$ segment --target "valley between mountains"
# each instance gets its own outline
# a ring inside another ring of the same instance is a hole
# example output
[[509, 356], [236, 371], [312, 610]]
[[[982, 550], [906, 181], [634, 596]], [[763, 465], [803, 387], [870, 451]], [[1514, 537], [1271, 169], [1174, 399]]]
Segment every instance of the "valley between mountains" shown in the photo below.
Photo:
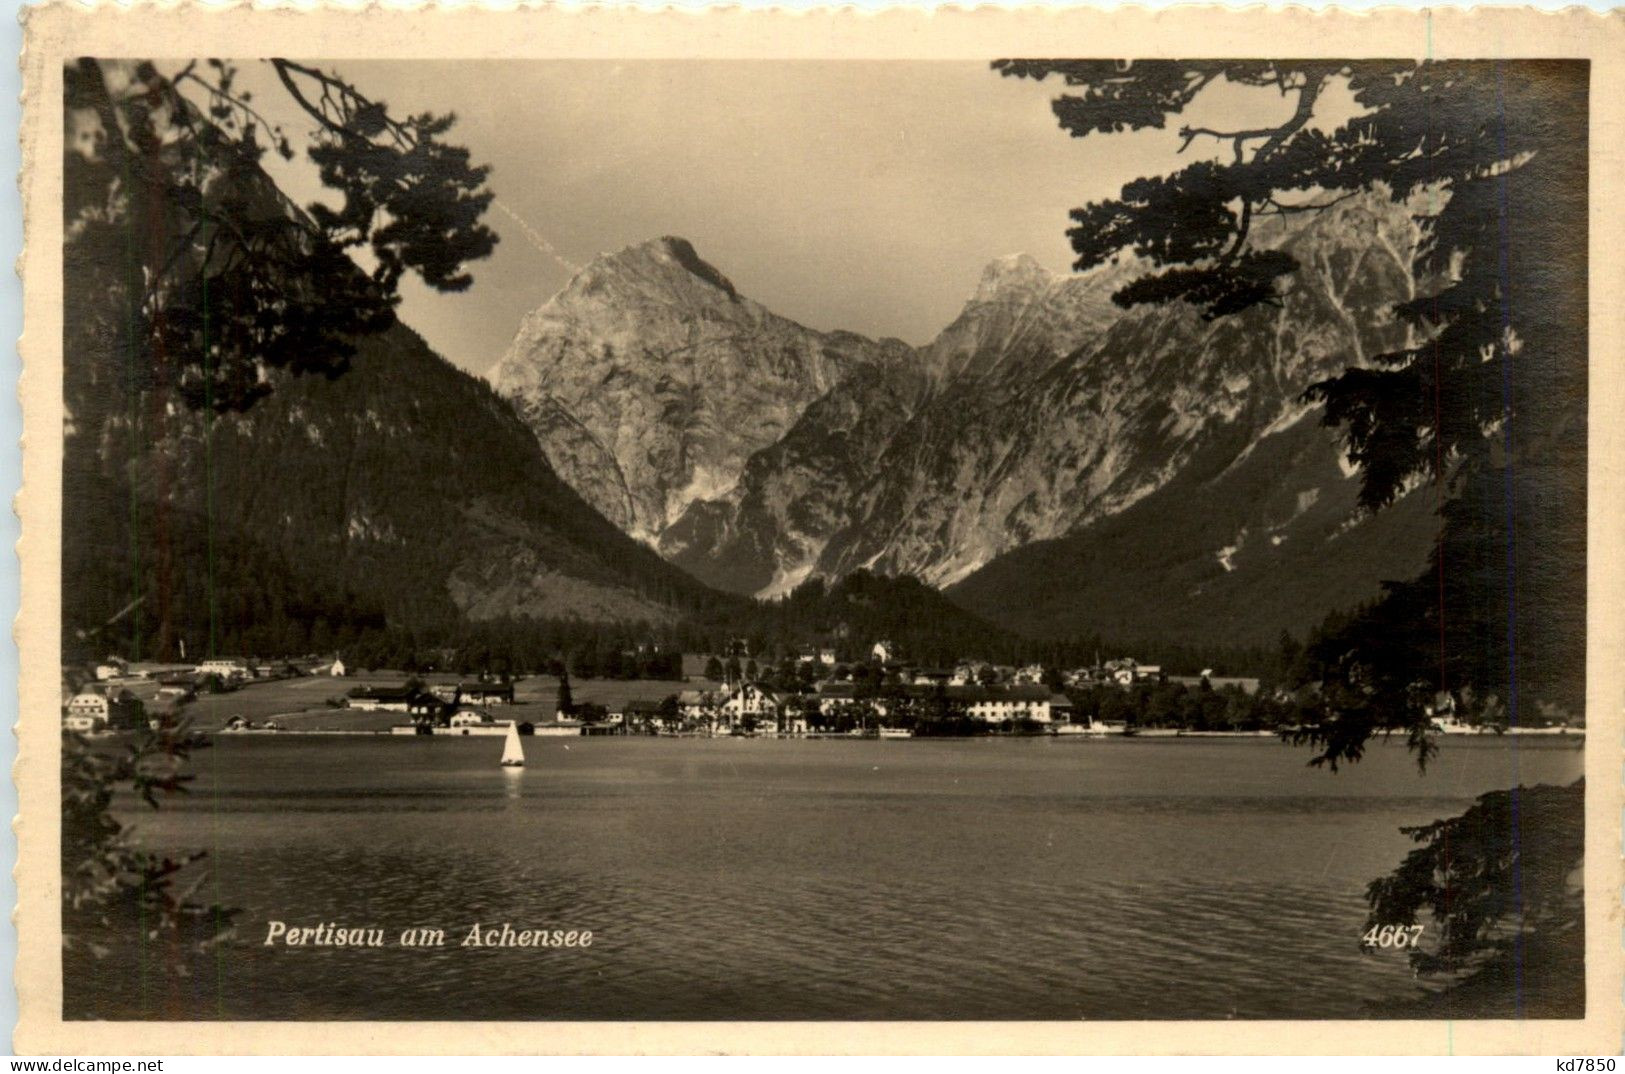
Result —
[[1089, 634], [1198, 643], [1267, 644], [1377, 595], [1382, 580], [1413, 577], [1423, 565], [1437, 529], [1431, 489], [1413, 489], [1395, 508], [1372, 515], [1355, 510], [1356, 478], [1303, 389], [1406, 341], [1388, 306], [1418, 291], [1410, 269], [1417, 233], [1405, 206], [1369, 196], [1290, 222], [1269, 221], [1266, 239], [1300, 264], [1283, 302], [1210, 323], [1182, 305], [1119, 308], [1110, 296], [1146, 268], [1127, 255], [1087, 273], [1056, 275], [1025, 255], [993, 260], [956, 318], [925, 346], [808, 328], [756, 304], [684, 239], [664, 237], [597, 258], [527, 317], [489, 379], [525, 422], [557, 476], [620, 529], [709, 586], [739, 594], [778, 597], [808, 578], [838, 579], [858, 570], [918, 577], [987, 621], [1031, 637]]
[[[1089, 637], [1209, 646], [1271, 646], [1421, 570], [1437, 531], [1433, 490], [1419, 487], [1374, 516], [1356, 511], [1354, 472], [1301, 393], [1311, 384], [1406, 341], [1388, 307], [1418, 291], [1410, 272], [1417, 233], [1406, 207], [1371, 196], [1254, 229], [1300, 264], [1282, 302], [1209, 323], [1183, 305], [1119, 308], [1111, 296], [1146, 267], [1126, 255], [1087, 274], [1055, 274], [1024, 255], [992, 260], [956, 318], [925, 345], [806, 327], [757, 303], [687, 241], [666, 236], [597, 258], [528, 315], [486, 384], [443, 359], [403, 322], [360, 341], [342, 376], [270, 375], [275, 389], [251, 409], [217, 415], [174, 407], [115, 375], [121, 330], [103, 297], [124, 287], [115, 232], [87, 231], [70, 248], [64, 485], [75, 490], [64, 538], [64, 618], [78, 644], [175, 655], [187, 642], [249, 652], [319, 649], [383, 631], [420, 646], [461, 636], [468, 624], [554, 621], [743, 630], [750, 597], [783, 597], [808, 579], [851, 580], [814, 616], [826, 634], [864, 622], [877, 635], [963, 649], [1013, 636], [1043, 642]], [[275, 215], [286, 203], [263, 173], [241, 177], [242, 196]], [[923, 586], [870, 584], [891, 575]]]

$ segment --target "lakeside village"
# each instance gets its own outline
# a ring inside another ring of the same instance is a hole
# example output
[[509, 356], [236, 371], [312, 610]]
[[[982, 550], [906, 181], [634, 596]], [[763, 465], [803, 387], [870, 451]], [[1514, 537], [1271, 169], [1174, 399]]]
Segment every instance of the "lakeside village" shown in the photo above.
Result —
[[[572, 679], [566, 670], [543, 676], [412, 674], [347, 667], [342, 655], [266, 663], [244, 658], [212, 658], [194, 666], [128, 663], [112, 656], [90, 668], [64, 669], [63, 729], [89, 735], [178, 724], [184, 719], [199, 732], [449, 735], [505, 734], [511, 723], [524, 735], [634, 735], [792, 737], [853, 736], [882, 738], [987, 735], [1276, 735], [1299, 724], [1312, 696], [1260, 684], [1256, 678], [1166, 674], [1162, 668], [1125, 657], [1071, 669], [965, 661], [948, 668], [913, 665], [889, 641], [879, 640], [860, 659], [840, 663], [833, 648], [806, 650], [760, 666], [738, 642], [727, 655], [665, 653], [655, 662], [670, 670], [660, 679]], [[1500, 732], [1583, 735], [1583, 729], [1554, 719], [1510, 729], [1493, 721], [1494, 705], [1473, 705], [1478, 720], [1459, 719], [1454, 697], [1438, 694], [1431, 709], [1437, 734]]]

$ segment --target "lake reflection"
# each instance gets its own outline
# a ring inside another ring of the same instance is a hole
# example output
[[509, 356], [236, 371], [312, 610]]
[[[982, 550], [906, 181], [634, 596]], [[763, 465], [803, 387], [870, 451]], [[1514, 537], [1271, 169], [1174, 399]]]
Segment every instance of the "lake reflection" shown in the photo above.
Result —
[[[810, 741], [527, 738], [525, 769], [500, 769], [501, 738], [222, 737], [195, 756], [193, 792], [156, 812], [127, 811], [148, 846], [209, 849], [209, 881], [200, 897], [243, 909], [237, 941], [183, 993], [152, 994], [136, 1017], [274, 1019], [1065, 1019], [1362, 1017], [1368, 1004], [1417, 989], [1400, 953], [1360, 954], [1364, 885], [1396, 866], [1412, 844], [1398, 829], [1460, 812], [1482, 791], [1580, 777], [1583, 754], [1569, 743], [1454, 740], [1423, 776], [1399, 745], [1378, 746], [1362, 764], [1335, 775], [1306, 767], [1307, 753], [1265, 740], [1120, 740]], [[384, 927], [392, 942], [405, 928], [443, 928], [447, 945], [434, 950], [264, 946], [271, 922]], [[471, 926], [592, 930], [585, 950], [460, 947]]]

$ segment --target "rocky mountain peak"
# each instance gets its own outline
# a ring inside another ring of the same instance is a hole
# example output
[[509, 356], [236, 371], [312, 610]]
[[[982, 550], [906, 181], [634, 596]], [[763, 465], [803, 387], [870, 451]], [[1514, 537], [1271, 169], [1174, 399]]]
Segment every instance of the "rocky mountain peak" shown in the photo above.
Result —
[[599, 295], [607, 285], [617, 281], [645, 290], [662, 286], [687, 288], [698, 282], [725, 295], [729, 301], [738, 302], [743, 300], [734, 285], [726, 276], [698, 254], [693, 244], [685, 238], [668, 235], [627, 246], [615, 252], [600, 254], [568, 283], [559, 295]]
[[738, 301], [740, 296], [731, 281], [712, 265], [700, 257], [690, 242], [680, 237], [666, 236], [657, 241], [665, 256], [693, 275], [727, 293], [731, 300]]
[[980, 302], [991, 301], [1013, 291], [1031, 291], [1046, 288], [1055, 282], [1056, 277], [1028, 253], [1006, 255], [991, 262], [984, 270], [972, 300]]
[[[1406, 341], [1387, 304], [1418, 293], [1408, 270], [1418, 237], [1407, 207], [1381, 199], [1351, 199], [1316, 215], [1266, 220], [1258, 241], [1289, 251], [1300, 263], [1287, 301], [1209, 324], [1183, 305], [1119, 308], [1111, 295], [1155, 266], [1126, 253], [1086, 272], [1051, 271], [1031, 255], [1011, 254], [988, 263], [956, 318], [923, 348], [800, 326], [743, 297], [683, 239], [664, 237], [609, 255], [526, 321], [496, 382], [537, 436], [552, 466], [598, 510], [681, 566], [722, 589], [779, 595], [809, 576], [839, 577], [859, 568], [911, 573], [935, 585], [953, 584], [1024, 545], [1070, 537], [1157, 495], [1182, 496], [1181, 474], [1225, 471], [1288, 418], [1302, 419], [1304, 386]], [[1222, 561], [1213, 556], [1238, 542], [1239, 523], [1197, 558], [1211, 574], [1275, 544], [1253, 542]]]
[[606, 306], [656, 297], [669, 302], [703, 305], [746, 302], [726, 276], [698, 254], [690, 240], [675, 236], [664, 236], [598, 255], [572, 277], [565, 286], [529, 316], [533, 318], [584, 306]]
[[980, 378], [1008, 363], [1045, 362], [1074, 349], [1082, 340], [1098, 334], [1119, 315], [1108, 299], [1121, 270], [1110, 265], [1082, 274], [1054, 274], [1029, 254], [1011, 254], [993, 260], [983, 271], [978, 286], [957, 317], [924, 350], [924, 363], [940, 386], [964, 378]]
[[772, 313], [746, 297], [686, 239], [667, 235], [598, 257], [526, 318], [491, 378], [496, 390], [513, 401], [556, 470], [597, 509], [632, 535], [653, 542], [695, 501], [725, 496], [736, 484], [750, 455], [780, 440], [807, 407], [856, 369], [898, 365], [897, 347], [848, 333], [820, 333]]

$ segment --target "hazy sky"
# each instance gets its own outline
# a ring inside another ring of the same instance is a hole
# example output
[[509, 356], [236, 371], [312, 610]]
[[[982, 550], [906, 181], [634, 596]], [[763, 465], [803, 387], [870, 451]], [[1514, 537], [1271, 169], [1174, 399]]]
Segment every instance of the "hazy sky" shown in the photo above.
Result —
[[[1059, 128], [1048, 106], [1062, 84], [1002, 78], [981, 62], [768, 61], [339, 61], [322, 61], [396, 113], [454, 111], [460, 119], [450, 137], [490, 166], [498, 203], [486, 218], [502, 239], [493, 258], [474, 264], [474, 288], [460, 295], [438, 295], [409, 280], [401, 316], [446, 357], [471, 372], [484, 373], [503, 355], [523, 315], [546, 300], [593, 256], [662, 235], [684, 236], [746, 295], [803, 324], [925, 343], [953, 318], [991, 259], [1024, 251], [1055, 271], [1069, 268], [1068, 211], [1141, 175], [1162, 173], [1218, 150], [1209, 142], [1179, 157], [1175, 130], [1073, 139]], [[1270, 92], [1219, 86], [1209, 90], [1180, 122], [1243, 128], [1290, 115], [1291, 103]], [[285, 117], [290, 136], [307, 129], [264, 64], [243, 60], [243, 80], [272, 118]], [[321, 192], [302, 157], [291, 167], [267, 155], [267, 165], [294, 198], [304, 204]]]

